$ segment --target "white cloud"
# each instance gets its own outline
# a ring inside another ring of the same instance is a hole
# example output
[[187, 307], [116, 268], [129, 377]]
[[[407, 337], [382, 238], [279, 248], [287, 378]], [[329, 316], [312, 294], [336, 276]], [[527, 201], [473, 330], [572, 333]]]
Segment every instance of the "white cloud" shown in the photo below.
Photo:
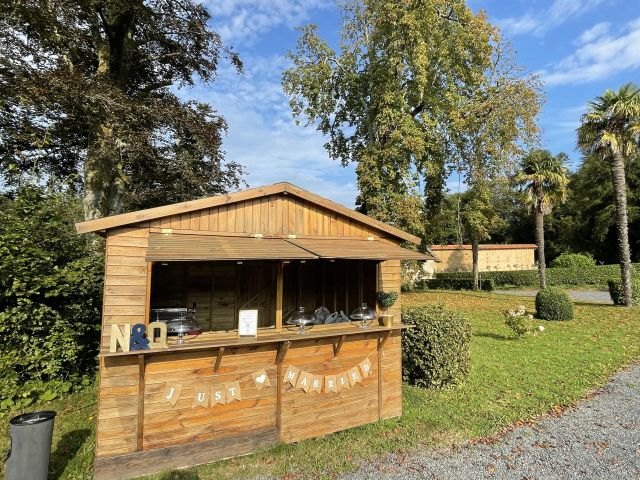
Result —
[[593, 41], [609, 33], [611, 25], [607, 22], [602, 22], [596, 24], [592, 27], [581, 34], [576, 41], [577, 44], [585, 44]]
[[554, 0], [549, 8], [528, 12], [519, 17], [514, 17], [498, 19], [497, 22], [507, 34], [514, 35], [532, 34], [536, 36], [542, 36], [548, 31], [594, 8], [606, 0]]
[[242, 55], [246, 73], [239, 77], [230, 66], [221, 66], [218, 79], [211, 87], [201, 86], [181, 92], [181, 95], [210, 103], [228, 122], [228, 134], [224, 142], [225, 158], [245, 166], [248, 173], [245, 180], [253, 187], [284, 181], [288, 181], [352, 208], [357, 194], [354, 166], [342, 167], [339, 162], [330, 158], [323, 146], [326, 139], [311, 126], [305, 127], [295, 124], [292, 118], [287, 98], [281, 89], [280, 80], [281, 71], [287, 66], [287, 60], [280, 55], [260, 56]]
[[597, 36], [589, 33], [593, 28], [583, 33], [580, 38], [587, 39], [572, 54], [551, 65], [548, 69], [539, 72], [544, 80], [548, 85], [574, 84], [582, 84], [607, 78], [622, 72], [636, 69], [640, 67], [640, 17], [618, 30], [617, 36], [608, 34], [602, 30]]
[[206, 0], [205, 4], [213, 18], [213, 25], [225, 42], [251, 44], [262, 34], [283, 25], [289, 28], [294, 28], [309, 20], [311, 11], [326, 7], [330, 4], [327, 0]]

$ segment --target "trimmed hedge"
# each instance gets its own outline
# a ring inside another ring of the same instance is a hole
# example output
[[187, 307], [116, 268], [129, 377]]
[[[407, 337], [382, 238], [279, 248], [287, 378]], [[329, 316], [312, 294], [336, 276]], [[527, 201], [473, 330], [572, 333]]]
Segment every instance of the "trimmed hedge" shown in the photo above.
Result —
[[467, 318], [459, 312], [446, 309], [441, 305], [429, 305], [414, 307], [406, 307], [402, 309], [403, 323], [414, 325], [414, 328], [402, 330], [403, 358], [403, 380], [412, 385], [420, 387], [441, 388], [458, 382], [465, 377], [469, 370], [470, 362], [469, 346], [471, 341], [471, 325]]
[[577, 253], [570, 253], [566, 252], [561, 254], [557, 257], [550, 263], [550, 267], [555, 268], [588, 268], [596, 265], [595, 261], [592, 256], [587, 254]]
[[[567, 285], [607, 287], [609, 280], [620, 281], [620, 267], [616, 264], [611, 265], [600, 265], [578, 268], [546, 268], [547, 286], [560, 286]], [[495, 287], [506, 286], [535, 287], [539, 286], [539, 279], [537, 270], [515, 270], [513, 271], [501, 271], [481, 272], [481, 281], [484, 282], [489, 279], [493, 280]], [[444, 272], [436, 274], [436, 279], [458, 279], [471, 280], [471, 272]], [[640, 279], [640, 264], [632, 264], [632, 272], [634, 277]]]
[[[612, 300], [615, 305], [624, 305], [624, 290], [621, 281], [609, 281], [608, 284], [609, 293]], [[632, 279], [632, 305], [640, 305], [640, 280]]]
[[[437, 278], [435, 279], [428, 279], [417, 282], [415, 287], [418, 289], [434, 289], [457, 290], [473, 290], [473, 283], [472, 279], [451, 279], [445, 278], [443, 279]], [[481, 290], [486, 291], [493, 291], [495, 287], [493, 279], [482, 279], [480, 283]]]
[[549, 287], [539, 291], [536, 296], [535, 304], [536, 306], [536, 316], [541, 319], [548, 320], [573, 320], [573, 304], [568, 294], [564, 291], [558, 288], [553, 287]]

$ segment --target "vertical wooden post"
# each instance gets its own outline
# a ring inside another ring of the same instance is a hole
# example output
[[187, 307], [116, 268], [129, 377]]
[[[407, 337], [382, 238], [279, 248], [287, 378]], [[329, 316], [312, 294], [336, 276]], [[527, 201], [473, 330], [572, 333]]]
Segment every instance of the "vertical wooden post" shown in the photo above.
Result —
[[136, 451], [143, 451], [143, 439], [144, 417], [144, 404], [145, 382], [145, 355], [141, 354], [138, 357], [139, 376], [138, 383], [138, 400], [137, 423], [137, 440]]
[[364, 279], [363, 270], [363, 262], [362, 260], [358, 260], [358, 274], [359, 296], [359, 304], [357, 305], [361, 305], [364, 301], [364, 293], [363, 291], [364, 287], [363, 283]]
[[282, 331], [283, 311], [283, 261], [278, 261], [276, 267], [276, 304], [275, 321], [275, 325], [276, 331]]
[[153, 262], [146, 262], [146, 269], [147, 267], [146, 276], [146, 296], [145, 303], [145, 321], [144, 319], [145, 328], [147, 327], [150, 321], [150, 313], [151, 293], [152, 271], [153, 266]]

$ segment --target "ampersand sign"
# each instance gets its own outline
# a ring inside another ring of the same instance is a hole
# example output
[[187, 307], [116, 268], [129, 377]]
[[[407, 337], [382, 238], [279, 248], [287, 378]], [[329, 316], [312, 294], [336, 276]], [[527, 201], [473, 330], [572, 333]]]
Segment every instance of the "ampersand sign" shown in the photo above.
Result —
[[143, 350], [149, 349], [149, 341], [146, 337], [146, 329], [144, 324], [136, 324], [131, 327], [130, 347], [130, 351]]

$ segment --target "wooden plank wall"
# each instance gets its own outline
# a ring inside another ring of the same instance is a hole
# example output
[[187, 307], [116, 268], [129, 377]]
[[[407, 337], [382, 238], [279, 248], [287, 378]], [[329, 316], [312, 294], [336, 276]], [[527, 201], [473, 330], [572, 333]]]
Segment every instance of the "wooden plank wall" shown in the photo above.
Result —
[[[230, 350], [223, 358], [218, 373], [213, 372], [217, 351], [198, 352], [151, 356], [147, 364], [145, 381], [143, 451], [168, 446], [208, 440], [268, 429], [276, 426], [276, 350], [272, 345], [253, 348], [242, 348]], [[250, 377], [241, 382], [242, 401], [207, 408], [192, 406], [195, 389], [200, 385], [208, 387], [235, 381], [263, 368], [271, 380], [272, 386], [258, 390]], [[174, 408], [162, 398], [166, 382], [181, 383], [182, 389], [178, 402]]]
[[[108, 351], [111, 325], [144, 323], [147, 304], [147, 265], [145, 258], [150, 227], [159, 227], [202, 231], [361, 237], [379, 236], [383, 233], [356, 221], [292, 197], [279, 195], [142, 223], [137, 226], [114, 229], [108, 232], [106, 245], [104, 298], [101, 343], [101, 350]], [[97, 456], [106, 456], [135, 452], [139, 445], [137, 417], [140, 382], [139, 366], [137, 356], [101, 359], [100, 367], [100, 389], [98, 403]], [[154, 368], [163, 371], [166, 361], [159, 366], [147, 365], [150, 376], [143, 395], [150, 403], [150, 409], [145, 410], [144, 422], [149, 428], [142, 439], [144, 448], [154, 448], [163, 444], [163, 439], [175, 436], [162, 429], [171, 428], [172, 421], [158, 422], [155, 415], [166, 414], [159, 406], [153, 406], [159, 380], [154, 383]], [[193, 427], [186, 407], [177, 423], [186, 433], [183, 438], [188, 441], [210, 437], [220, 419], [204, 428], [200, 422], [207, 415], [199, 416]], [[378, 289], [401, 291], [400, 261], [381, 262], [378, 272]], [[193, 378], [194, 372], [210, 376], [211, 358], [193, 358], [185, 361], [178, 359], [165, 365], [183, 372], [185, 379]], [[306, 362], [306, 353], [310, 354], [311, 369], [317, 369], [332, 348], [329, 343], [302, 348], [295, 353], [301, 362]], [[306, 437], [307, 433], [301, 433], [302, 417], [293, 414], [284, 424], [284, 436], [291, 441]], [[392, 387], [397, 391], [383, 408], [385, 415], [396, 415], [400, 410], [399, 387]], [[354, 422], [365, 423], [374, 419], [360, 404], [361, 412], [354, 412]], [[284, 398], [293, 409], [305, 401], [295, 391]], [[345, 405], [356, 405], [358, 400], [346, 398], [354, 392], [344, 394]], [[390, 311], [400, 318], [400, 300]], [[212, 305], [214, 312], [225, 299], [214, 299]], [[327, 433], [336, 427], [335, 423], [327, 422]], [[271, 414], [266, 414], [265, 421], [271, 422]], [[366, 381], [360, 388], [371, 388]], [[180, 370], [186, 363], [190, 369]], [[398, 351], [396, 361], [400, 359], [399, 342]], [[349, 428], [348, 422], [340, 427]], [[392, 367], [400, 372], [398, 365]]]
[[198, 230], [216, 232], [243, 233], [257, 233], [277, 235], [305, 235], [357, 237], [380, 236], [384, 233], [365, 224], [341, 215], [332, 211], [291, 196], [279, 194], [261, 198], [154, 220], [147, 224], [152, 227], [169, 228], [180, 230]]
[[[393, 369], [397, 369], [396, 353], [386, 352], [383, 362], [387, 362], [388, 354], [391, 361], [389, 365], [383, 363], [382, 381], [382, 391], [386, 393], [389, 400], [384, 400], [379, 409], [377, 337], [364, 334], [342, 344], [339, 355], [334, 358], [332, 338], [303, 342], [297, 342], [288, 352], [282, 371], [286, 371], [286, 365], [291, 364], [307, 372], [324, 375], [342, 373], [355, 366], [369, 356], [372, 366], [372, 373], [362, 383], [337, 393], [306, 393], [287, 384], [282, 391], [282, 414], [280, 435], [282, 441], [289, 443], [327, 434], [390, 417], [398, 412], [395, 403], [395, 395], [383, 384], [388, 380], [394, 380]], [[397, 343], [389, 344], [390, 350], [398, 348]]]
[[[109, 349], [111, 325], [145, 323], [147, 299], [147, 265], [145, 259], [149, 228], [130, 227], [111, 230], [106, 241], [105, 270], [105, 280], [101, 342], [101, 349], [105, 351]], [[96, 450], [101, 455], [113, 455], [134, 452], [137, 446], [137, 423], [139, 376], [138, 358], [134, 357], [103, 358], [100, 363], [100, 386], [98, 398], [98, 422], [96, 438]]]
[[388, 309], [388, 313], [394, 315], [394, 322], [399, 322], [401, 318], [401, 289], [402, 281], [400, 260], [387, 260], [379, 264], [378, 273], [378, 289], [386, 292], [395, 291], [399, 294], [398, 299], [392, 307]]

